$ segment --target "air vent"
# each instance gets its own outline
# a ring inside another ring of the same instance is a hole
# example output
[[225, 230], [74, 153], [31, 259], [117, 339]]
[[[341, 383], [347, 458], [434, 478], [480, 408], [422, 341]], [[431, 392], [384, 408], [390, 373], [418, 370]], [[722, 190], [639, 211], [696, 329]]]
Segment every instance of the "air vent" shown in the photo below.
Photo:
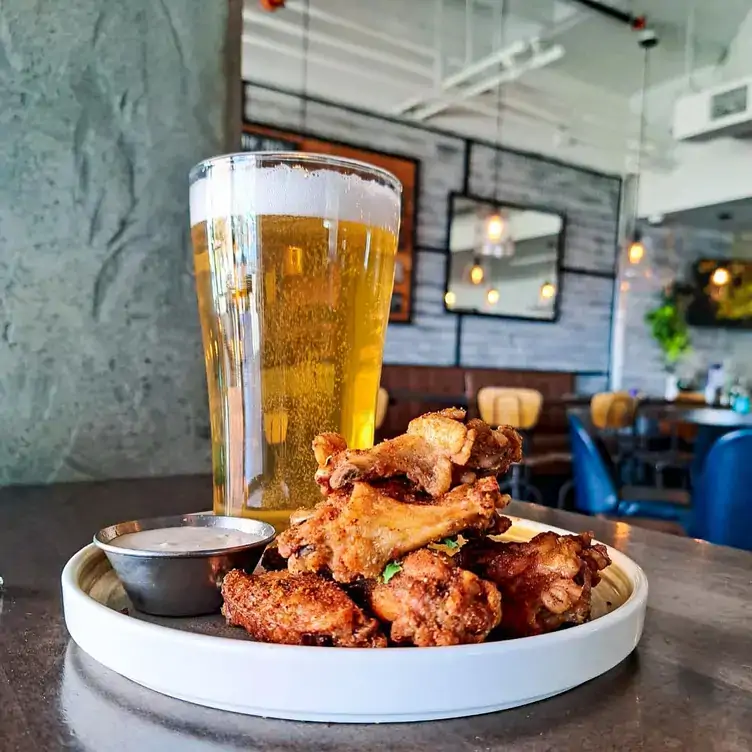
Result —
[[721, 137], [752, 138], [752, 78], [718, 86], [680, 98], [675, 105], [673, 132], [676, 140], [695, 141], [703, 141]]

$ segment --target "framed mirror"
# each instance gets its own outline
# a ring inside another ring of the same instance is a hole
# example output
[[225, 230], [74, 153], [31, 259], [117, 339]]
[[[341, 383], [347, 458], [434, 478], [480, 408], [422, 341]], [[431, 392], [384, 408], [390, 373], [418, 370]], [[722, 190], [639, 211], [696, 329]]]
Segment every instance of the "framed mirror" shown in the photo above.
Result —
[[450, 198], [449, 227], [449, 258], [445, 296], [445, 308], [454, 312], [553, 322], [558, 319], [560, 290], [560, 271], [565, 233], [565, 215], [541, 207], [492, 202], [467, 195], [452, 194]]

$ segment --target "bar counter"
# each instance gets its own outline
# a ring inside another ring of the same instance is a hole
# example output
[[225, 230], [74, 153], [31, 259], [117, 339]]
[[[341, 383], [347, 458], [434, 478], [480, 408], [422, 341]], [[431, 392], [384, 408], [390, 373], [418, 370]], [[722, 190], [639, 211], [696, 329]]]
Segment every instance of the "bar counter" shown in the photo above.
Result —
[[[103, 526], [127, 519], [202, 510], [211, 506], [210, 478], [187, 477], [0, 489], [0, 572], [6, 583], [0, 598], [0, 752], [75, 750], [133, 752], [260, 750], [267, 752], [339, 751], [428, 752], [640, 750], [752, 750], [752, 554], [533, 505], [515, 504], [510, 513], [576, 531], [593, 530], [598, 538], [634, 558], [647, 572], [651, 591], [644, 636], [636, 652], [609, 673], [563, 695], [522, 708], [474, 718], [417, 724], [370, 726], [305, 724], [246, 717], [195, 706], [148, 691], [98, 665], [70, 641], [62, 618], [59, 579], [63, 564]], [[316, 677], [300, 676], [316, 692]], [[248, 682], [264, 682], [261, 676], [248, 676]], [[500, 676], [498, 681], [515, 681], [513, 676]]]

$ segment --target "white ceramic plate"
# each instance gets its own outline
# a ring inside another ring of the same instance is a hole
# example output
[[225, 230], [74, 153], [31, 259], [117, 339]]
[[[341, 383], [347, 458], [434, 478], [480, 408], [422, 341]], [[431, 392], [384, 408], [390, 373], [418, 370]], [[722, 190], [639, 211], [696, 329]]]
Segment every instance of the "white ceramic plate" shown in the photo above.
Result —
[[[612, 563], [593, 595], [594, 618], [590, 623], [541, 636], [475, 645], [429, 648], [354, 649], [271, 645], [245, 640], [243, 631], [223, 626], [219, 616], [195, 620], [167, 620], [120, 613], [127, 602], [119, 582], [102, 552], [90, 544], [67, 563], [62, 574], [63, 603], [67, 628], [78, 645], [100, 663], [141, 685], [167, 695], [201, 705], [257, 716], [319, 722], [407, 722], [469, 716], [523, 705], [567, 691], [613, 668], [635, 649], [642, 632], [649, 588], [643, 571], [627, 557], [609, 547]], [[548, 529], [564, 535], [567, 531], [516, 518], [505, 538], [523, 540]]]

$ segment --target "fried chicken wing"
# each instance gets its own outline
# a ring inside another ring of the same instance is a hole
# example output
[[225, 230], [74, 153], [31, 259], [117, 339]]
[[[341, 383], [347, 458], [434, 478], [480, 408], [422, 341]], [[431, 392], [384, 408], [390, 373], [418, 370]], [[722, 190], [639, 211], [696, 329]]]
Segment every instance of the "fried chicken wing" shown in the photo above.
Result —
[[600, 580], [599, 572], [611, 563], [606, 548], [601, 544], [592, 544], [592, 533], [560, 536], [553, 532], [543, 532], [526, 543], [493, 541], [487, 538], [469, 543], [459, 553], [459, 564], [497, 585], [501, 592], [504, 604], [501, 632], [508, 637], [520, 637], [550, 632], [565, 624], [582, 624], [590, 618], [591, 590]]
[[443, 451], [429, 444], [421, 436], [404, 434], [394, 439], [384, 441], [367, 450], [344, 450], [331, 456], [328, 463], [316, 473], [316, 480], [324, 490], [345, 488], [357, 481], [371, 481], [403, 476], [432, 496], [438, 496], [448, 491], [452, 484], [452, 461]]
[[322, 434], [314, 440], [314, 451], [318, 465], [316, 478], [324, 493], [347, 487], [356, 481], [381, 480], [404, 476], [419, 489], [434, 497], [444, 494], [456, 483], [470, 483], [480, 477], [503, 474], [512, 463], [520, 461], [522, 442], [518, 433], [507, 425], [494, 430], [482, 421], [476, 419], [464, 424], [465, 411], [455, 408], [433, 413], [428, 413], [410, 422], [407, 433], [366, 450], [347, 450], [343, 438], [335, 434]]
[[466, 465], [470, 457], [477, 432], [464, 424], [465, 411], [457, 408], [449, 408], [439, 412], [427, 413], [412, 420], [408, 424], [407, 435], [419, 436], [437, 451], [447, 456], [454, 463], [460, 465]]
[[338, 495], [327, 497], [318, 504], [308, 518], [281, 534], [278, 539], [278, 550], [288, 561], [288, 569], [293, 572], [328, 572], [337, 582], [350, 583], [360, 577], [377, 578], [387, 563], [427, 544], [472, 529], [485, 530], [496, 524], [497, 514], [508, 503], [509, 497], [501, 495], [495, 478], [484, 478], [471, 485], [459, 486], [430, 504], [415, 504], [399, 501], [366, 483], [356, 482], [350, 496]]
[[402, 569], [386, 583], [377, 584], [367, 593], [371, 609], [380, 620], [391, 624], [390, 639], [397, 644], [410, 644], [420, 647], [481, 643], [500, 622], [502, 610], [500, 593], [494, 585], [457, 566], [451, 558], [439, 552], [423, 549], [408, 555], [401, 563]]
[[287, 571], [271, 572], [249, 575], [239, 570], [231, 570], [224, 578], [222, 585], [223, 606], [222, 612], [229, 624], [245, 628], [254, 640], [265, 642], [301, 645], [315, 645], [345, 647], [386, 647], [386, 639], [380, 631], [378, 622], [364, 613], [336, 584], [318, 575], [310, 573], [294, 574]]

